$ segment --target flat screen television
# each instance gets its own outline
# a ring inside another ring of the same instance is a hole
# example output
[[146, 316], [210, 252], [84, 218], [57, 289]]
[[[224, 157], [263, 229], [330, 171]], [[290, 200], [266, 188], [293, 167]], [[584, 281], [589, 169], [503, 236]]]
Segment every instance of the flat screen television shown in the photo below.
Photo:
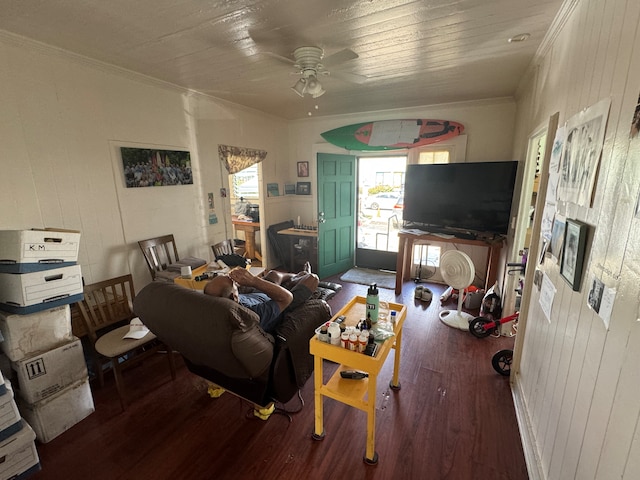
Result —
[[407, 166], [405, 178], [403, 219], [406, 227], [441, 233], [451, 231], [451, 233], [462, 232], [498, 234], [506, 234], [508, 230], [518, 162], [514, 161], [498, 162], [459, 163], [439, 164], [412, 164]]

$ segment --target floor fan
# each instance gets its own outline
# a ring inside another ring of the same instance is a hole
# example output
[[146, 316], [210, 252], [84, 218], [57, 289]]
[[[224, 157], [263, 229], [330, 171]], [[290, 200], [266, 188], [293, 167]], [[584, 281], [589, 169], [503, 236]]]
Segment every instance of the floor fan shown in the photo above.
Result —
[[463, 252], [456, 250], [448, 250], [442, 254], [440, 265], [441, 274], [446, 283], [453, 288], [458, 290], [458, 306], [457, 310], [444, 310], [439, 313], [441, 321], [449, 326], [463, 330], [468, 331], [470, 322], [474, 319], [474, 316], [462, 311], [463, 298], [464, 296], [463, 291], [472, 284], [475, 276], [475, 268], [473, 263], [469, 256]]

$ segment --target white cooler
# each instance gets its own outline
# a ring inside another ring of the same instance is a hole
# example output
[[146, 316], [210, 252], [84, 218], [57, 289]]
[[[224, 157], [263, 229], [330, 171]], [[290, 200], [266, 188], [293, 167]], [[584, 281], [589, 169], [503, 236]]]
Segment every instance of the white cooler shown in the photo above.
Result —
[[0, 479], [24, 479], [41, 469], [37, 452], [35, 445], [35, 434], [32, 428], [23, 420], [21, 429], [14, 435], [0, 442], [0, 458], [4, 460], [0, 464]]
[[67, 230], [53, 229], [35, 229], [31, 230], [0, 230], [0, 272], [13, 273], [23, 273], [48, 269], [74, 264], [77, 262], [80, 237], [80, 232]]
[[55, 269], [22, 274], [0, 273], [0, 310], [24, 315], [80, 301], [83, 297], [83, 290], [81, 270], [79, 264]]
[[73, 340], [70, 308], [68, 304], [63, 306], [26, 315], [13, 314], [0, 311], [0, 332], [5, 339], [0, 344], [0, 348], [11, 361], [18, 361], [36, 352], [50, 350]]
[[82, 346], [79, 338], [71, 342], [61, 346], [12, 363], [12, 368], [15, 372], [16, 381], [13, 386], [17, 395], [28, 403], [36, 403], [59, 392], [76, 381], [88, 379], [88, 375]]
[[74, 383], [55, 395], [34, 404], [28, 404], [18, 398], [18, 406], [22, 415], [34, 429], [37, 439], [45, 444], [75, 425], [95, 411], [94, 404], [88, 380], [86, 379]]

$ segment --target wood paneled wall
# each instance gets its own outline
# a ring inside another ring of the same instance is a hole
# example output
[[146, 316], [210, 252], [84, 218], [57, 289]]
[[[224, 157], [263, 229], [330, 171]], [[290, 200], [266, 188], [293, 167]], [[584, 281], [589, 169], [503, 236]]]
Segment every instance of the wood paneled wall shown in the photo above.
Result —
[[[611, 98], [611, 106], [592, 208], [560, 203], [557, 210], [569, 218], [576, 218], [591, 225], [581, 291], [574, 292], [560, 275], [558, 265], [547, 258], [539, 268], [554, 284], [556, 291], [550, 320], [541, 311], [538, 288], [533, 288], [524, 334], [519, 333], [518, 347], [522, 356], [518, 374], [513, 377], [514, 392], [531, 478], [560, 479], [640, 479], [640, 399], [640, 323], [638, 319], [640, 284], [640, 220], [634, 216], [640, 187], [640, 138], [630, 139], [630, 127], [640, 91], [640, 3], [636, 0], [570, 0], [556, 31], [551, 34], [529, 77], [523, 80], [518, 101], [518, 128], [516, 149], [520, 157], [526, 148], [526, 138], [553, 114], [559, 112], [560, 125], [577, 113], [604, 98]], [[589, 288], [594, 274], [617, 293], [608, 330], [601, 318], [587, 304]], [[553, 139], [555, 132], [549, 132], [549, 139]]]

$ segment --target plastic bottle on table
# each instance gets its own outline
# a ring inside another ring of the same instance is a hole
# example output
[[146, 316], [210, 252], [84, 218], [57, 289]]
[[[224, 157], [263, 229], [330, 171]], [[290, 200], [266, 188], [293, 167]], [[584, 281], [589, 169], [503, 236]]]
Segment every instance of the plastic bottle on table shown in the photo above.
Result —
[[358, 347], [357, 351], [361, 353], [364, 353], [364, 351], [368, 342], [369, 336], [368, 331], [362, 331], [358, 338]]
[[339, 347], [340, 343], [341, 339], [340, 340], [341, 334], [340, 328], [337, 323], [333, 323], [328, 327], [329, 340], [332, 345], [338, 345]]
[[353, 351], [357, 351], [358, 345], [358, 335], [355, 331], [350, 334], [349, 341], [349, 350]]
[[379, 303], [379, 298], [377, 284], [373, 283], [375, 284], [370, 285], [367, 292], [366, 303], [367, 317], [370, 318], [372, 324], [374, 324], [378, 321]]

